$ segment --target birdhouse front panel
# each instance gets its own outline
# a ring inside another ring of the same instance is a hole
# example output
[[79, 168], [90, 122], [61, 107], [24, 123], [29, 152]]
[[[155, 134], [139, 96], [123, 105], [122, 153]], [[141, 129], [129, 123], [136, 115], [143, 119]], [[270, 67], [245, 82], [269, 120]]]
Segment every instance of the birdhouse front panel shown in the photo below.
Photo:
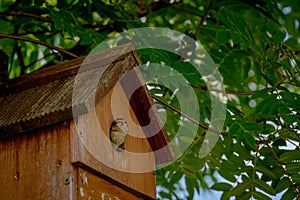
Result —
[[[144, 134], [124, 92], [121, 85], [118, 82], [97, 104], [94, 110], [78, 117], [77, 122], [74, 126], [73, 141], [72, 162], [79, 166], [84, 168], [86, 167], [91, 168], [135, 190], [155, 198], [155, 176], [153, 172], [155, 171], [155, 161], [154, 154]], [[111, 126], [116, 118], [122, 118], [126, 120], [128, 125], [128, 132], [124, 144], [124, 149], [117, 150], [110, 140], [110, 132]], [[114, 108], [112, 113], [112, 107]]]
[[147, 196], [142, 197], [137, 194], [138, 195], [135, 195], [135, 191], [128, 187], [126, 189], [123, 189], [124, 186], [119, 187], [117, 182], [113, 183], [111, 182], [115, 182], [111, 179], [107, 180], [107, 178], [101, 178], [101, 176], [93, 174], [88, 171], [81, 168], [78, 168], [78, 191], [79, 189], [78, 195], [78, 199], [80, 200], [87, 199], [119, 200], [124, 199], [128, 200], [133, 199], [131, 200], [144, 199], [152, 199], [150, 198], [145, 197]]

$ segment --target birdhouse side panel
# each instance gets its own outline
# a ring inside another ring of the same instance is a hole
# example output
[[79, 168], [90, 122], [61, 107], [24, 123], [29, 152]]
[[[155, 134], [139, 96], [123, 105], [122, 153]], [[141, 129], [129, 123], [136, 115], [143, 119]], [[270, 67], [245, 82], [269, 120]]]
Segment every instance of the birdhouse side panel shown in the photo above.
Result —
[[0, 141], [0, 158], [1, 162], [0, 169], [0, 199], [71, 199], [76, 197], [76, 168], [70, 163], [70, 128], [69, 123], [62, 123], [46, 128], [17, 137], [6, 139]]

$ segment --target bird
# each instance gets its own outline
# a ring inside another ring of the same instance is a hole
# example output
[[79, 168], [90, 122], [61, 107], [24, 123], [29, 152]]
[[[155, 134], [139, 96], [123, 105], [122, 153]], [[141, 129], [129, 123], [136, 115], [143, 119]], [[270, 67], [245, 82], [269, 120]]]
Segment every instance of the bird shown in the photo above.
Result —
[[124, 144], [126, 136], [129, 131], [128, 125], [126, 120], [122, 118], [116, 118], [112, 123], [110, 129], [110, 140], [112, 145], [116, 150], [120, 152], [124, 151]]

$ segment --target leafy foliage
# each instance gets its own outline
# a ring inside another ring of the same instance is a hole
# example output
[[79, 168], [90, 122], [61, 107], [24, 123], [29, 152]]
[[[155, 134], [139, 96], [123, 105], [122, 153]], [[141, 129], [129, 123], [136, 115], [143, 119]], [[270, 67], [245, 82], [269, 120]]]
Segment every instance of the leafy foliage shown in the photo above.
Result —
[[[98, 44], [107, 38], [128, 29], [147, 26], [166, 27], [179, 31], [200, 41], [214, 61], [223, 77], [223, 83], [228, 97], [226, 118], [223, 131], [219, 129], [221, 136], [217, 143], [205, 158], [199, 158], [198, 152], [204, 140], [212, 110], [210, 93], [203, 78], [190, 64], [177, 55], [157, 49], [143, 49], [138, 52], [143, 63], [159, 63], [170, 67], [148, 67], [149, 72], [157, 78], [148, 84], [151, 94], [180, 110], [180, 103], [173, 93], [181, 84], [173, 70], [180, 73], [190, 83], [197, 98], [201, 115], [199, 121], [203, 126], [199, 127], [196, 136], [192, 139], [189, 123], [182, 114], [167, 108], [162, 109], [167, 119], [165, 126], [172, 140], [180, 126], [187, 132], [180, 138], [178, 142], [192, 143], [184, 154], [171, 164], [157, 171], [158, 199], [176, 199], [191, 198], [205, 190], [222, 191], [222, 199], [233, 197], [237, 199], [271, 199], [275, 196], [281, 194], [283, 199], [295, 199], [300, 197], [300, 132], [299, 128], [300, 118], [299, 38], [300, 6], [299, 1], [267, 0], [250, 1], [246, 0], [184, 1], [179, 0], [171, 1], [145, 1], [93, 0], [75, 1], [71, 0], [59, 1], [22, 0], [24, 1], [4, 0], [0, 2], [0, 48], [9, 55], [9, 73], [11, 78], [70, 59], [87, 54]], [[191, 93], [187, 92], [184, 96], [188, 104]], [[47, 44], [41, 45], [33, 41], [41, 41]], [[24, 38], [34, 40], [29, 43]], [[52, 47], [60, 47], [57, 51]], [[207, 181], [208, 176], [213, 183]], [[218, 87], [213, 91], [218, 93]]]

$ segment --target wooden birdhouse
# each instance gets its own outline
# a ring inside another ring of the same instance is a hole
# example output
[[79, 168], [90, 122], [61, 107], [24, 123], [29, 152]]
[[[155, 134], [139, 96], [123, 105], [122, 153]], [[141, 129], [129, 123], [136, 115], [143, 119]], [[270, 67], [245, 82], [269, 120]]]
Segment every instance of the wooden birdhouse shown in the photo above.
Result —
[[[67, 62], [33, 72], [5, 82], [1, 87], [0, 113], [0, 199], [115, 199], [156, 199], [155, 170], [155, 164], [171, 160], [171, 153], [167, 147], [167, 137], [141, 75], [138, 67], [140, 63], [134, 48], [130, 43], [117, 48], [113, 48]], [[111, 137], [112, 127], [116, 119], [124, 120], [128, 130], [122, 146], [118, 147], [112, 144]]]

